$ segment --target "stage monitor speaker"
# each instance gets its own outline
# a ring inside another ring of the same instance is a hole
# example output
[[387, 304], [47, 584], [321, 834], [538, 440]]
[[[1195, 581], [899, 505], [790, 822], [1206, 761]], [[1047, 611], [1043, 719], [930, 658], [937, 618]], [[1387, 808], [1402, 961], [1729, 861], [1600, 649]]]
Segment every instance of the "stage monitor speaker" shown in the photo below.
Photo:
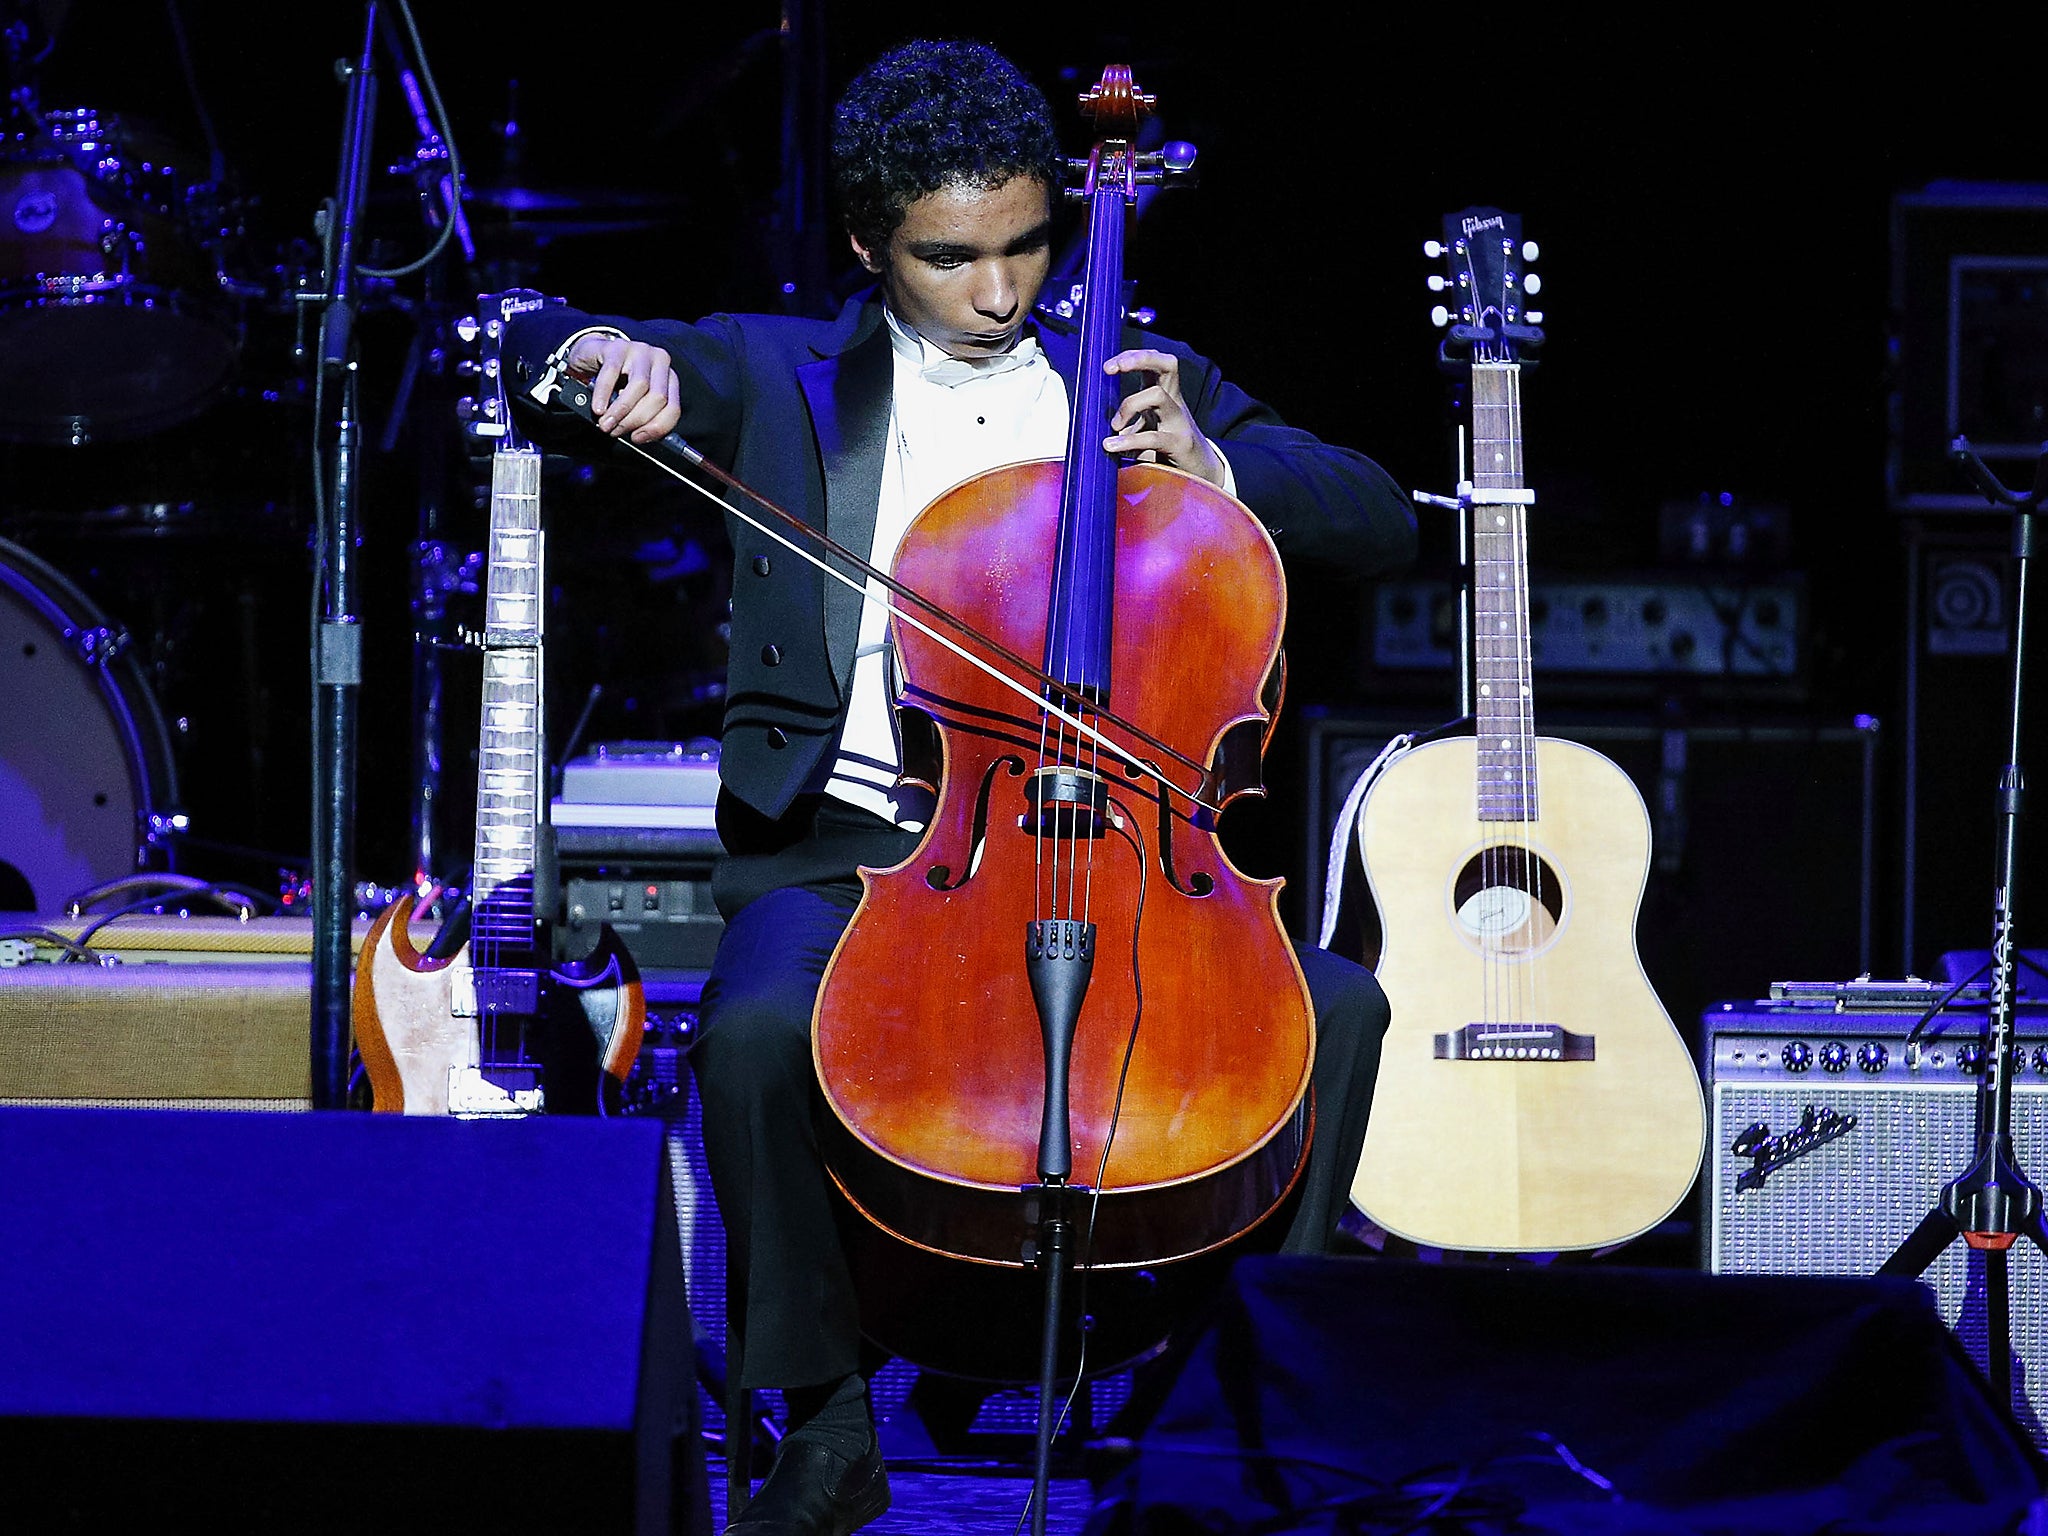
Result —
[[[1716, 1008], [1703, 1018], [1703, 1045], [1710, 1104], [1709, 1259], [1717, 1273], [1872, 1275], [1938, 1201], [1941, 1188], [1971, 1162], [1981, 1067], [1977, 1045], [1983, 1010], [1951, 1014], [1928, 1037], [1917, 1068], [1907, 1066], [1906, 1037], [1919, 1013], [1841, 1012], [1823, 1004]], [[2014, 1413], [2037, 1443], [2048, 1449], [2048, 1262], [2024, 1240], [2010, 1251]], [[2038, 1181], [2048, 1172], [2048, 1009], [2021, 1010], [2022, 1071], [2016, 1081], [2013, 1143], [2022, 1168]], [[1983, 1255], [1957, 1241], [1925, 1274], [1945, 1318], [1981, 1368], [1987, 1347]]]
[[1547, 1531], [1586, 1536], [1713, 1531], [1769, 1536], [1834, 1532], [2010, 1536], [2041, 1495], [2039, 1476], [2023, 1436], [1995, 1408], [1918, 1285], [1903, 1280], [1753, 1277], [1584, 1265], [1419, 1264], [1381, 1259], [1279, 1257], [1243, 1260], [1122, 1473], [1101, 1487], [1090, 1529], [1153, 1533], [1205, 1531]]
[[0, 1108], [0, 1351], [0, 1458], [16, 1469], [7, 1498], [21, 1529], [206, 1527], [332, 1532], [364, 1529], [535, 1531], [600, 1528], [656, 1533], [709, 1527], [687, 1378], [688, 1328], [660, 1126], [554, 1117], [484, 1123], [347, 1113], [218, 1115], [165, 1110]]
[[1986, 505], [1949, 456], [1950, 443], [1961, 433], [2004, 480], [2024, 489], [2031, 481], [2048, 403], [2048, 356], [2043, 347], [2042, 294], [2048, 263], [2048, 187], [2018, 183], [1936, 182], [1921, 190], [1895, 195], [1891, 211], [1892, 392], [1887, 415], [1887, 493], [1894, 510], [1911, 513], [1978, 512]]

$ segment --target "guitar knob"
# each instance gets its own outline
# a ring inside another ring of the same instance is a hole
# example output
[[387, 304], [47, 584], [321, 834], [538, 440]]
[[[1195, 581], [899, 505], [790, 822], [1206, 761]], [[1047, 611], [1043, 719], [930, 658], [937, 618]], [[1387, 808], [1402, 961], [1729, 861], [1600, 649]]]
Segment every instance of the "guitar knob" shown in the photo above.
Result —
[[1846, 1069], [1849, 1059], [1849, 1051], [1847, 1045], [1838, 1040], [1831, 1040], [1823, 1044], [1820, 1053], [1820, 1062], [1824, 1070], [1831, 1074], [1839, 1074]]
[[1786, 1043], [1781, 1053], [1781, 1059], [1785, 1068], [1792, 1073], [1802, 1073], [1810, 1068], [1813, 1058], [1812, 1050], [1806, 1042], [1797, 1040]]
[[1884, 1069], [1888, 1061], [1888, 1051], [1881, 1042], [1866, 1042], [1858, 1048], [1856, 1059], [1861, 1070], [1868, 1074], [1876, 1074]]

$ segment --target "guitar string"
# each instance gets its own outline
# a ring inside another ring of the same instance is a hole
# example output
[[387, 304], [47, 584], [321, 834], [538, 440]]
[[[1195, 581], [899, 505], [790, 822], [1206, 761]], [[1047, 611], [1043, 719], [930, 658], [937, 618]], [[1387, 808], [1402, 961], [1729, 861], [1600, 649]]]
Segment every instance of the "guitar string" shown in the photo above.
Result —
[[[1544, 912], [1543, 862], [1534, 845], [1536, 824], [1540, 816], [1540, 785], [1538, 779], [1538, 743], [1533, 716], [1533, 640], [1529, 625], [1529, 507], [1525, 504], [1516, 507], [1519, 582], [1517, 600], [1521, 608], [1518, 655], [1518, 716], [1524, 761], [1522, 774], [1523, 832], [1526, 854], [1528, 949], [1526, 960], [1531, 1020], [1542, 1020], [1543, 936], [1538, 927], [1539, 913]], [[1517, 489], [1525, 485], [1519, 365], [1509, 371], [1510, 438]]]

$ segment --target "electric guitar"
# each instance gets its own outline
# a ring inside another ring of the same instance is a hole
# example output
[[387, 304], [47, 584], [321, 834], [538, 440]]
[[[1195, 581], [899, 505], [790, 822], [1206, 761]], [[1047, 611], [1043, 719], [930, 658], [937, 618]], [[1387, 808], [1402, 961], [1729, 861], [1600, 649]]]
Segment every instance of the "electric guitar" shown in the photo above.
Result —
[[630, 955], [607, 926], [588, 955], [564, 965], [552, 961], [549, 927], [535, 905], [536, 876], [551, 867], [542, 686], [544, 539], [540, 514], [540, 454], [515, 433], [503, 384], [500, 342], [510, 316], [547, 301], [518, 290], [480, 300], [481, 390], [469, 430], [496, 445], [492, 461], [476, 825], [468, 943], [449, 960], [426, 959], [409, 942], [407, 924], [415, 898], [403, 896], [376, 920], [360, 952], [352, 1006], [358, 1045], [377, 1111], [484, 1117], [548, 1111], [593, 1112], [624, 1082], [638, 1051], [645, 1014], [642, 988]]
[[1385, 937], [1378, 977], [1393, 1008], [1352, 1201], [1381, 1228], [1425, 1246], [1480, 1252], [1543, 1252], [1604, 1247], [1642, 1233], [1666, 1217], [1689, 1192], [1704, 1153], [1704, 1096], [1689, 1053], [1643, 972], [1635, 946], [1635, 926], [1650, 859], [1650, 820], [1634, 783], [1607, 758], [1573, 742], [1537, 736], [1533, 724], [1525, 488], [1520, 393], [1521, 351], [1542, 340], [1524, 298], [1538, 289], [1517, 216], [1478, 207], [1446, 217], [1437, 323], [1450, 326], [1442, 358], [1470, 371], [1471, 472], [1455, 503], [1470, 520], [1474, 735], [1421, 744], [1393, 761], [1364, 797], [1357, 835]]

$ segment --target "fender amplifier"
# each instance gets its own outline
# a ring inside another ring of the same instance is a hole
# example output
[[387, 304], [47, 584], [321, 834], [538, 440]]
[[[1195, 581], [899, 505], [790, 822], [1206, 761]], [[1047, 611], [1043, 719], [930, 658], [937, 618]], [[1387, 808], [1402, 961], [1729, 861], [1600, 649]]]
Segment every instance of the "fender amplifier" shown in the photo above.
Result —
[[[1889, 1006], [1858, 1008], [1833, 997], [1806, 1003], [1720, 1004], [1702, 1017], [1710, 1118], [1708, 1260], [1715, 1273], [1873, 1274], [1938, 1201], [1942, 1187], [1967, 1167], [1974, 1151], [1984, 1005], [1944, 1013], [1923, 1035], [1917, 1065], [1908, 1065], [1908, 1035], [1921, 1011], [1902, 1002], [1905, 991], [1923, 985], [1930, 1004], [1942, 989], [1929, 983], [1894, 987]], [[2048, 1262], [2024, 1238], [2010, 1250], [2014, 1412], [2036, 1443], [2048, 1448]], [[2048, 1008], [2023, 1007], [2016, 1022], [2022, 1057], [2014, 1081], [2013, 1141], [2020, 1168], [2038, 1182], [2048, 1179]], [[1925, 1273], [1943, 1314], [1981, 1368], [1987, 1348], [1983, 1257], [1957, 1239]]]

